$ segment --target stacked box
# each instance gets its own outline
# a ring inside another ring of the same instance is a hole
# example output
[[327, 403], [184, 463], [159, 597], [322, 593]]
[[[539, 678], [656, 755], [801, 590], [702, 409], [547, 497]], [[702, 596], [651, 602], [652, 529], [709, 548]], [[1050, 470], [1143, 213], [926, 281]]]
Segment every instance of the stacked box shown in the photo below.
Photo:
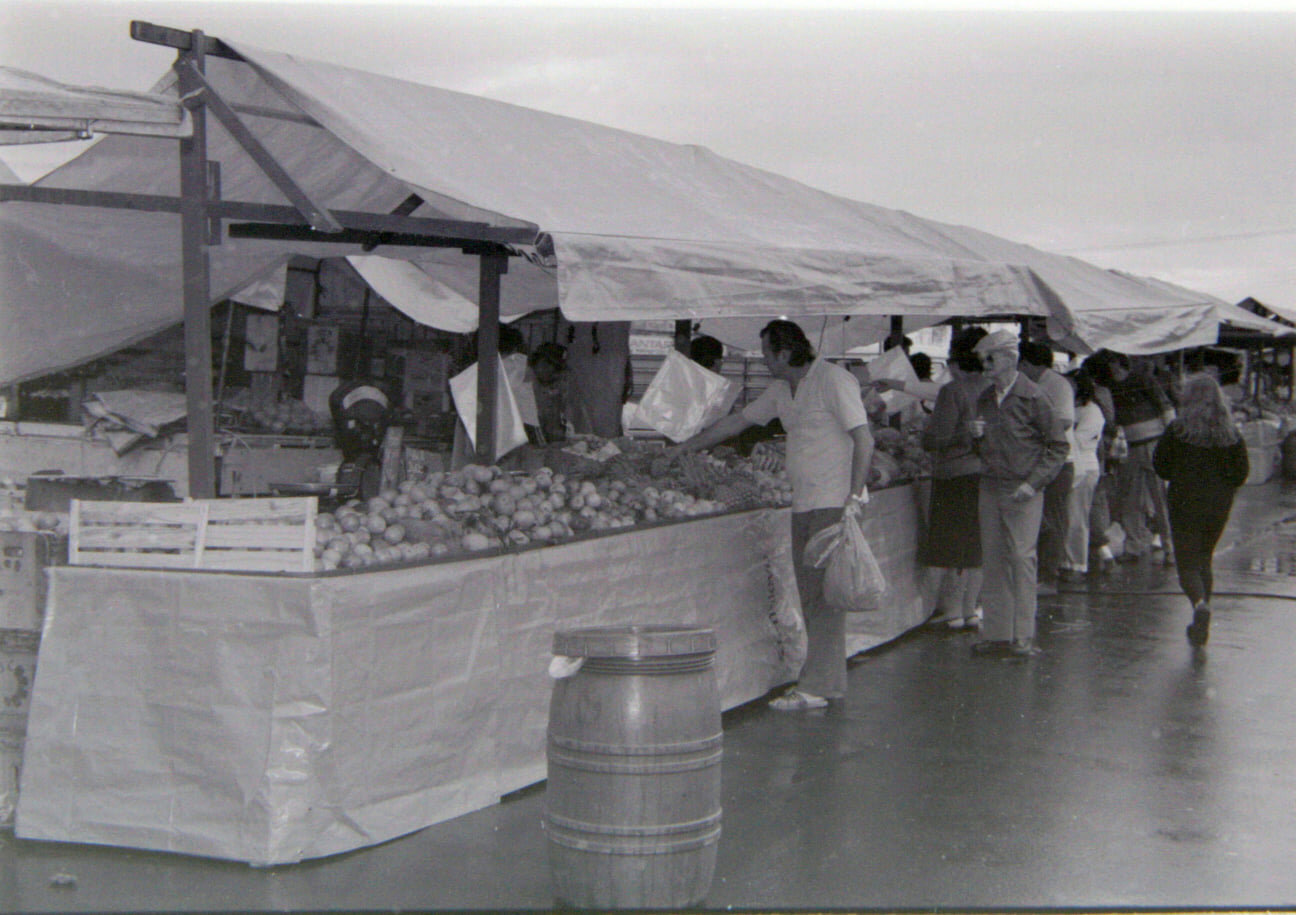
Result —
[[424, 350], [406, 350], [404, 354], [403, 392], [405, 401], [404, 406], [417, 414], [442, 413], [447, 409], [448, 375], [449, 357], [447, 353]]
[[47, 533], [28, 531], [0, 531], [0, 630], [16, 630], [39, 631], [42, 625], [46, 587], [45, 567], [50, 564], [66, 564], [67, 540]]
[[35, 631], [5, 628], [0, 628], [0, 827], [11, 827], [16, 806], [32, 684], [34, 680], [40, 633]]

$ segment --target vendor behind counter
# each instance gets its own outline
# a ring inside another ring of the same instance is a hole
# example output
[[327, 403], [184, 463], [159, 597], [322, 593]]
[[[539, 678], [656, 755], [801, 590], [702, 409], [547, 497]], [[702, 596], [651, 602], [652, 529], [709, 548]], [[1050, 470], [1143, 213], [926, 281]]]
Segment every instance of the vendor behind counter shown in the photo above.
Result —
[[338, 386], [329, 397], [329, 406], [334, 428], [334, 437], [343, 458], [336, 477], [340, 486], [348, 486], [353, 480], [358, 482], [358, 494], [362, 499], [377, 495], [381, 484], [382, 445], [392, 418], [389, 396], [374, 382], [364, 379], [352, 379]]

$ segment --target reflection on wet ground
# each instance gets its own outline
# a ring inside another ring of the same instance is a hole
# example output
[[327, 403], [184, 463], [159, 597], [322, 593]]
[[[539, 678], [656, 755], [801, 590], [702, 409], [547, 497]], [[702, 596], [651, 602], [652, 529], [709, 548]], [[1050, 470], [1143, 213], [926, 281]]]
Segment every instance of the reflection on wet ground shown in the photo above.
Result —
[[[924, 628], [852, 661], [849, 699], [841, 710], [781, 716], [756, 703], [725, 715], [724, 834], [707, 908], [794, 909], [1246, 907], [1289, 908], [1296, 904], [1296, 768], [1290, 764], [1296, 729], [1291, 670], [1296, 625], [1296, 487], [1272, 484], [1244, 490], [1218, 555], [1214, 627], [1205, 650], [1192, 650], [1183, 634], [1190, 613], [1171, 568], [1147, 560], [1091, 582], [1083, 591], [1040, 600], [1040, 657], [1029, 661], [973, 659], [969, 634]], [[546, 844], [539, 825], [544, 789], [536, 787], [497, 805], [380, 846], [325, 860], [263, 870], [180, 856], [0, 838], [0, 911], [36, 911], [537, 909], [551, 906]]]

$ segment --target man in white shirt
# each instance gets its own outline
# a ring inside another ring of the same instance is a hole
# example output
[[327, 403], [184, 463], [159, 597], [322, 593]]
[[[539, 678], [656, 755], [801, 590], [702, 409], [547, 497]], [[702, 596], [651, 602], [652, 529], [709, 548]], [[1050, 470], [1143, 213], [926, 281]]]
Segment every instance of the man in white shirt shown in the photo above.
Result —
[[807, 634], [807, 655], [798, 684], [770, 704], [775, 710], [792, 711], [826, 707], [829, 700], [844, 699], [846, 687], [845, 613], [827, 606], [823, 598], [823, 571], [803, 563], [805, 546], [814, 534], [841, 519], [845, 511], [858, 511], [867, 500], [867, 477], [873, 454], [873, 441], [857, 381], [847, 370], [817, 357], [801, 327], [787, 320], [771, 321], [761, 332], [762, 357], [774, 380], [755, 401], [670, 450], [667, 454], [710, 448], [752, 427], [779, 418], [787, 434], [787, 470], [793, 485], [792, 544], [794, 568]]

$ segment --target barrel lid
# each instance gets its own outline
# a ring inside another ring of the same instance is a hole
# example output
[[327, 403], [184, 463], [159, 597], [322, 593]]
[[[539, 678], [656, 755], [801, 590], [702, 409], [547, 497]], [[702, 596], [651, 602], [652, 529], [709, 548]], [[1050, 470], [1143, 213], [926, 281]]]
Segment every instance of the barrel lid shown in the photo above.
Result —
[[656, 657], [713, 653], [716, 648], [716, 636], [712, 629], [659, 625], [633, 625], [614, 627], [599, 627], [571, 630], [555, 633], [552, 649], [556, 655], [591, 658], [622, 657]]

